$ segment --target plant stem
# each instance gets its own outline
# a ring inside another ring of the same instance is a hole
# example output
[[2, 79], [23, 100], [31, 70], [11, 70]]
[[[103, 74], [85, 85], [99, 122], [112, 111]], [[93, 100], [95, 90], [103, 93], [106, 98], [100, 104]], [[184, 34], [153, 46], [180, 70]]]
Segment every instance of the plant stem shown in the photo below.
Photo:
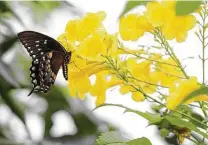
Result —
[[162, 47], [166, 50], [169, 55], [176, 63], [178, 67], [182, 72], [187, 79], [189, 78], [189, 77], [185, 71], [179, 60], [173, 50], [170, 46], [166, 39], [164, 38], [160, 30], [156, 30], [154, 34], [155, 34], [156, 38], [158, 39], [157, 42], [160, 43], [161, 47]]
[[[205, 66], [206, 60], [205, 56], [206, 42], [206, 33], [205, 35], [206, 29], [206, 22], [207, 14], [207, 10], [206, 8], [202, 8], [201, 13], [200, 15], [202, 20], [202, 24], [200, 23], [199, 23], [201, 28], [199, 32], [200, 36], [197, 37], [201, 40], [202, 44], [202, 59], [201, 57], [202, 63], [202, 85], [206, 85], [205, 82], [206, 77], [205, 76]], [[199, 102], [200, 107], [204, 115], [204, 116], [208, 116], [207, 112], [206, 111], [205, 109], [204, 111], [204, 104], [203, 102]], [[201, 35], [201, 39], [200, 37]]]
[[[105, 58], [109, 61], [109, 65], [110, 64], [112, 69], [119, 75], [119, 78], [124, 80], [125, 83], [126, 81], [126, 83], [137, 91], [143, 94], [144, 96], [145, 97], [150, 99], [166, 108], [167, 108], [165, 104], [162, 103], [156, 99], [148, 95], [143, 91], [139, 88], [135, 87], [135, 85], [130, 83], [126, 77], [127, 76], [124, 76], [120, 73], [119, 68], [117, 68], [113, 62], [114, 61], [107, 57]], [[192, 117], [188, 115], [177, 110], [172, 110], [172, 111], [182, 115], [186, 117], [199, 123], [200, 124], [201, 124], [207, 128], [208, 128], [208, 127], [207, 125]]]

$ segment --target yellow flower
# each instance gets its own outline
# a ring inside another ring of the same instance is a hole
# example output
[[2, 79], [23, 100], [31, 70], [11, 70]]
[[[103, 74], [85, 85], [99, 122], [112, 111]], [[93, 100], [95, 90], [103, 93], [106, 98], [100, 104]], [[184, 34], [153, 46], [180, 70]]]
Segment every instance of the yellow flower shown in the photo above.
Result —
[[148, 80], [148, 75], [150, 71], [150, 68], [151, 62], [146, 60], [139, 63], [137, 63], [137, 60], [133, 58], [129, 58], [127, 61], [127, 67], [130, 72], [131, 72], [132, 76], [138, 79], [143, 80]]
[[165, 15], [164, 11], [165, 11], [164, 7], [162, 6], [160, 2], [149, 2], [146, 6], [147, 10], [146, 13], [145, 13], [148, 19], [152, 24], [155, 27], [159, 27], [163, 25], [165, 21]]
[[156, 67], [154, 72], [153, 70], [150, 74], [150, 75], [155, 82], [159, 82], [161, 86], [169, 87], [173, 84], [179, 81], [183, 78], [183, 74], [179, 68], [177, 66], [175, 62], [172, 58], [165, 59], [161, 58], [160, 58], [156, 60], [160, 62], [156, 62]]
[[[200, 88], [201, 86], [202, 85], [198, 84], [197, 79], [196, 77], [191, 77], [190, 79], [182, 81], [178, 86], [173, 86], [176, 88], [172, 88], [170, 94], [170, 95], [167, 99], [167, 107], [171, 110], [173, 110], [184, 101], [189, 94], [194, 91]], [[206, 101], [208, 100], [208, 96], [204, 95], [200, 95], [186, 101], [185, 103], [187, 104], [191, 103], [195, 101], [201, 101], [206, 100]]]
[[77, 49], [75, 45], [69, 41], [68, 41], [66, 33], [61, 34], [58, 38], [57, 37], [58, 42], [62, 44], [62, 45], [68, 52], [71, 51], [72, 52]]
[[90, 90], [90, 92], [92, 95], [97, 97], [96, 104], [97, 105], [103, 104], [105, 102], [106, 98], [106, 91], [107, 89], [116, 85], [120, 83], [121, 83], [121, 81], [117, 79], [113, 78], [109, 79], [111, 80], [107, 80], [107, 78], [106, 78], [109, 72], [110, 71], [102, 71], [96, 74], [96, 81], [95, 83]]
[[136, 40], [146, 32], [151, 31], [153, 28], [149, 22], [147, 20], [145, 16], [141, 16], [136, 14], [130, 14], [126, 16], [121, 18], [119, 25], [119, 31], [121, 36], [123, 40], [130, 40], [134, 41]]
[[125, 94], [131, 92], [132, 93], [132, 97], [136, 102], [143, 101], [145, 98], [143, 94], [135, 90], [132, 86], [126, 85], [121, 85], [120, 89], [120, 93]]
[[86, 59], [87, 59], [91, 61], [96, 61], [94, 60], [100, 61], [98, 60], [102, 57], [100, 56], [106, 53], [106, 48], [104, 43], [102, 37], [96, 34], [93, 35], [87, 38], [81, 43], [80, 44], [79, 48], [77, 50], [77, 54]]
[[194, 16], [190, 15], [186, 16], [176, 16], [172, 19], [166, 22], [166, 24], [162, 27], [162, 31], [165, 38], [169, 40], [174, 39], [172, 38], [176, 38], [177, 42], [181, 42], [185, 41], [185, 38], [186, 40], [188, 30], [192, 29], [195, 26], [196, 22], [196, 18]]
[[71, 57], [71, 61], [68, 65], [69, 70], [74, 70], [79, 71], [86, 68], [87, 66], [87, 60], [80, 57], [76, 54], [76, 50], [75, 52], [73, 52]]
[[70, 20], [67, 24], [65, 30], [67, 39], [71, 41], [72, 42], [76, 41], [76, 39], [77, 41], [79, 37], [78, 28], [78, 22], [79, 24], [80, 20]]
[[145, 98], [143, 94], [139, 92], [132, 92], [132, 97], [136, 102], [143, 101]]
[[81, 41], [85, 39], [86, 37], [95, 32], [104, 34], [105, 32], [105, 30], [102, 24], [102, 22], [105, 18], [106, 15], [105, 12], [99, 11], [101, 12], [93, 13], [86, 13], [86, 14], [83, 18], [75, 20], [70, 20], [67, 24], [65, 30], [68, 41], [69, 40], [73, 42], [76, 41]]
[[192, 29], [195, 25], [196, 23], [196, 19], [195, 17], [191, 15], [181, 16], [176, 16], [175, 9], [176, 2], [174, 1], [163, 1], [161, 2], [149, 2], [146, 7], [147, 7], [147, 10], [145, 14], [147, 17], [150, 23], [155, 27], [161, 27], [163, 35], [167, 40], [171, 40], [175, 38], [178, 42], [182, 42], [186, 40], [188, 30]]
[[118, 34], [117, 33], [112, 35], [110, 35], [106, 33], [103, 39], [103, 43], [105, 44], [106, 50], [106, 54], [112, 56], [117, 56], [118, 54], [118, 37], [117, 39]]
[[78, 97], [82, 99], [84, 99], [84, 93], [85, 95], [88, 91], [89, 93], [90, 87], [91, 87], [89, 78], [86, 72], [88, 71], [86, 70], [78, 70], [80, 71], [73, 70], [69, 70], [69, 76], [68, 83], [69, 81], [70, 95], [73, 97]]

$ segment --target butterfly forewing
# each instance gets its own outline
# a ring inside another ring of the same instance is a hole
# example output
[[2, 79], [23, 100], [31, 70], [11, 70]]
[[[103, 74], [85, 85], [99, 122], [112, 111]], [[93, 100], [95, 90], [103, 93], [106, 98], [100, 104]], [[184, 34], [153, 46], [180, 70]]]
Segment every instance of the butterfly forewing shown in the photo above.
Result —
[[[32, 79], [33, 86], [33, 90], [29, 93], [29, 95], [34, 91], [41, 92], [39, 91], [46, 92], [47, 92], [54, 83], [56, 78], [56, 76], [61, 66], [65, 66], [63, 70], [67, 70], [66, 58], [70, 60], [71, 52], [66, 52], [66, 51], [61, 44], [52, 38], [43, 34], [37, 32], [29, 31], [25, 31], [17, 34], [21, 42], [27, 50], [29, 54], [32, 58], [32, 65], [30, 69], [31, 73], [30, 76]], [[66, 73], [68, 73], [65, 71], [64, 76], [67, 80], [65, 72]]]

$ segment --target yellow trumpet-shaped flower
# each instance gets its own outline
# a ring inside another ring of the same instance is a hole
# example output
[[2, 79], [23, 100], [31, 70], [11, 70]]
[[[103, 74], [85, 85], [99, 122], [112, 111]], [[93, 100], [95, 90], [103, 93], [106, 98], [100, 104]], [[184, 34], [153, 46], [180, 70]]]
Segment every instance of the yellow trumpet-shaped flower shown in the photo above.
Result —
[[164, 1], [160, 2], [149, 2], [146, 7], [147, 7], [147, 10], [145, 14], [147, 17], [150, 23], [155, 27], [160, 27], [164, 36], [167, 40], [171, 40], [175, 38], [178, 42], [182, 42], [186, 40], [188, 30], [192, 29], [195, 25], [196, 23], [196, 19], [193, 15], [177, 16], [175, 11], [176, 1]]
[[84, 58], [89, 60], [91, 61], [95, 61], [96, 59], [98, 62], [101, 57], [102, 54], [103, 56], [106, 52], [106, 48], [104, 43], [102, 37], [96, 34], [93, 35], [87, 38], [82, 42], [77, 50], [77, 54]]
[[127, 67], [131, 73], [132, 76], [138, 79], [143, 80], [148, 80], [149, 75], [148, 77], [148, 75], [150, 71], [150, 68], [151, 62], [146, 60], [139, 63], [137, 63], [137, 60], [133, 58], [129, 58], [127, 61]]
[[[178, 86], [173, 85], [174, 88], [169, 89], [171, 90], [170, 95], [167, 99], [167, 107], [172, 110], [173, 110], [184, 101], [189, 94], [194, 91], [200, 88], [202, 86], [197, 82], [197, 78], [195, 77], [191, 77], [190, 79], [182, 81]], [[206, 100], [206, 101], [208, 100], [208, 96], [204, 95], [200, 95], [186, 101], [187, 102], [184, 102], [188, 104], [193, 102], [196, 101], [202, 101]]]
[[75, 45], [70, 41], [67, 39], [67, 35], [68, 34], [64, 33], [62, 34], [57, 38], [58, 42], [62, 44], [62, 45], [66, 50], [67, 51], [69, 52], [70, 50], [72, 52], [77, 49]]
[[96, 104], [99, 105], [104, 103], [106, 99], [106, 90], [111, 87], [112, 87], [120, 83], [121, 83], [121, 81], [113, 77], [109, 80], [106, 78], [109, 72], [107, 71], [102, 71], [96, 74], [96, 81], [95, 83], [90, 90], [90, 92], [92, 95], [97, 97]]
[[185, 38], [186, 40], [188, 30], [192, 29], [195, 26], [196, 22], [196, 18], [194, 16], [190, 15], [186, 16], [176, 16], [170, 20], [169, 19], [163, 27], [162, 26], [162, 31], [165, 38], [169, 40], [174, 39], [172, 38], [176, 38], [177, 42], [181, 42], [185, 41]]
[[171, 58], [166, 59], [160, 58], [156, 60], [159, 62], [156, 62], [155, 67], [155, 71], [152, 71], [150, 74], [151, 78], [156, 82], [159, 82], [161, 86], [169, 87], [173, 84], [179, 81], [183, 78], [183, 74], [181, 70], [177, 67], [177, 65], [173, 59]]
[[173, 1], [164, 1], [162, 2], [149, 2], [146, 7], [147, 9], [146, 13], [145, 14], [150, 23], [155, 27], [159, 27], [163, 26], [166, 22], [167, 16], [170, 20], [173, 17], [174, 13], [173, 9], [175, 4], [175, 2]]
[[125, 94], [131, 92], [132, 94], [133, 101], [134, 99], [136, 102], [143, 101], [145, 98], [143, 94], [138, 91], [134, 90], [136, 89], [129, 85], [121, 85], [120, 89], [120, 93]]
[[86, 13], [84, 17], [80, 19], [72, 20], [69, 21], [66, 26], [65, 30], [68, 41], [69, 40], [73, 42], [76, 41], [83, 41], [86, 37], [95, 32], [99, 32], [104, 34], [105, 32], [105, 30], [102, 24], [102, 22], [104, 19], [106, 15], [105, 12], [99, 11], [101, 12], [93, 13]]
[[70, 95], [73, 97], [78, 97], [82, 99], [84, 99], [84, 93], [85, 95], [88, 91], [89, 92], [91, 86], [88, 74], [86, 72], [88, 71], [83, 69], [84, 70], [78, 70], [80, 71], [74, 70], [69, 70], [69, 79], [68, 79], [70, 91]]
[[106, 33], [104, 36], [103, 41], [104, 44], [106, 48], [106, 54], [112, 56], [117, 56], [118, 54], [118, 37], [117, 39], [118, 34], [117, 33], [112, 35], [110, 35]]
[[145, 16], [141, 16], [137, 14], [130, 14], [126, 16], [121, 18], [119, 25], [119, 31], [121, 36], [123, 40], [130, 40], [134, 41], [138, 39], [140, 37], [146, 32], [153, 30], [153, 29], [152, 25], [148, 22]]

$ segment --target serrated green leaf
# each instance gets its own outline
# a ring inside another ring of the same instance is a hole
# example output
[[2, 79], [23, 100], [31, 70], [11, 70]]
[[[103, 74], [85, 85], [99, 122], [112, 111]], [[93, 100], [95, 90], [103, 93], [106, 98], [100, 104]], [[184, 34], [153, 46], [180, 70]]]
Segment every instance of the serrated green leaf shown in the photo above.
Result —
[[175, 8], [176, 12], [177, 17], [178, 16], [187, 15], [192, 13], [197, 10], [200, 6], [200, 3], [201, 5], [202, 1], [183, 1], [179, 0], [177, 1], [176, 2], [176, 10]]
[[187, 128], [200, 134], [206, 138], [208, 138], [208, 135], [197, 128], [197, 126], [193, 124], [193, 123], [189, 121], [190, 122], [181, 119], [181, 118], [176, 117], [172, 116], [166, 116], [165, 119], [169, 121], [171, 125], [172, 125], [183, 128]]
[[136, 110], [128, 110], [128, 109], [124, 112], [130, 112], [135, 113], [141, 116], [149, 121], [149, 124], [155, 124], [159, 122], [164, 118], [162, 117], [161, 117], [159, 113], [155, 114], [150, 113], [148, 112], [144, 112], [146, 113]]
[[171, 131], [167, 130], [169, 129], [162, 128], [161, 130], [160, 128], [160, 133], [161, 137], [165, 138], [166, 137], [168, 136]]
[[126, 143], [128, 140], [122, 136], [119, 132], [115, 131], [110, 131], [112, 132], [107, 132], [100, 135], [96, 141], [95, 145], [127, 145]]
[[126, 145], [152, 145], [150, 141], [148, 141], [150, 140], [144, 137], [140, 138], [138, 138], [130, 141], [126, 143], [128, 144]]
[[146, 5], [148, 1], [149, 0], [128, 0], [123, 11], [119, 17], [119, 18], [134, 8], [140, 5]]

